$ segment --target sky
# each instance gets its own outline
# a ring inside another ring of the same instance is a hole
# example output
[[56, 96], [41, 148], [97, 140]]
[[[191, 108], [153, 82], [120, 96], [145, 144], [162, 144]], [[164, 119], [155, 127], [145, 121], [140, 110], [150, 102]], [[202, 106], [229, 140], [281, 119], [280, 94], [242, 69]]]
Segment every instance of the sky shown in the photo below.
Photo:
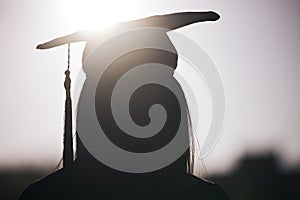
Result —
[[[300, 105], [300, 93], [298, 87], [300, 83], [300, 62], [299, 58], [300, 46], [300, 0], [263, 0], [259, 1], [241, 0], [197, 0], [106, 1], [70, 1], [46, 1], [30, 0], [26, 1], [2, 0], [0, 4], [0, 16], [1, 32], [0, 43], [1, 69], [0, 90], [2, 94], [0, 100], [0, 167], [23, 166], [56, 166], [62, 154], [62, 143], [64, 100], [63, 80], [67, 62], [67, 46], [41, 51], [35, 49], [36, 44], [83, 29], [97, 26], [104, 27], [111, 23], [144, 17], [152, 15], [184, 11], [201, 11], [214, 10], [222, 16], [218, 22], [195, 24], [176, 30], [178, 32], [190, 38], [202, 47], [213, 61], [223, 81], [226, 98], [226, 115], [222, 135], [214, 149], [204, 161], [209, 173], [224, 172], [232, 168], [240, 157], [246, 154], [259, 154], [272, 151], [278, 155], [284, 167], [300, 166]], [[81, 55], [85, 43], [78, 43], [71, 46], [71, 55], [72, 75], [75, 76], [81, 67]]]

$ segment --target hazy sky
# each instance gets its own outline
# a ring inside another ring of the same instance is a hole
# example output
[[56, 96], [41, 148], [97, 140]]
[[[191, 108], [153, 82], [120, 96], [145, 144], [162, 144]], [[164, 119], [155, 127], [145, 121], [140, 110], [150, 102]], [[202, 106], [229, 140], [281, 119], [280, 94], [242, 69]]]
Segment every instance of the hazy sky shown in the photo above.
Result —
[[[195, 0], [171, 0], [127, 1], [101, 1], [95, 6], [91, 0], [84, 1], [87, 5], [65, 1], [54, 0], [48, 1], [30, 0], [26, 1], [2, 0], [0, 4], [0, 16], [1, 32], [0, 43], [1, 69], [0, 89], [2, 93], [0, 101], [0, 166], [21, 165], [43, 165], [50, 164], [54, 166], [58, 161], [62, 153], [62, 142], [64, 99], [64, 92], [63, 83], [66, 64], [66, 46], [43, 51], [34, 50], [37, 44], [87, 27], [91, 25], [107, 25], [108, 18], [115, 22], [158, 14], [185, 11], [196, 11], [213, 10], [221, 14], [221, 19], [216, 23], [195, 24], [178, 30], [177, 31], [189, 37], [201, 45], [213, 60], [223, 80], [226, 94], [226, 119], [222, 136], [214, 150], [207, 158], [205, 162], [209, 172], [226, 170], [230, 168], [238, 158], [246, 153], [258, 153], [274, 150], [289, 167], [300, 163], [300, 93], [298, 87], [300, 83], [300, 22], [300, 1], [294, 0], [263, 0], [259, 1], [241, 0], [211, 0], [207, 1]], [[80, 68], [81, 54], [85, 43], [72, 44], [72, 61], [73, 75]], [[92, 22], [89, 17], [97, 18]]]

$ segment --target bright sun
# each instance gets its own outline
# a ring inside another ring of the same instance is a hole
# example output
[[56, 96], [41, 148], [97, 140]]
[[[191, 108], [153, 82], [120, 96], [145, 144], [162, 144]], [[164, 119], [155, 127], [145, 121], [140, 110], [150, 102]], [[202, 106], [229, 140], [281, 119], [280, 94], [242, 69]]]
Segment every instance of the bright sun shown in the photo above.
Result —
[[68, 25], [75, 29], [81, 30], [82, 29], [101, 29], [106, 28], [118, 22], [132, 19], [136, 16], [138, 0], [105, 0], [107, 1], [101, 0], [64, 0], [60, 2], [62, 3], [61, 7], [63, 14], [66, 18]]

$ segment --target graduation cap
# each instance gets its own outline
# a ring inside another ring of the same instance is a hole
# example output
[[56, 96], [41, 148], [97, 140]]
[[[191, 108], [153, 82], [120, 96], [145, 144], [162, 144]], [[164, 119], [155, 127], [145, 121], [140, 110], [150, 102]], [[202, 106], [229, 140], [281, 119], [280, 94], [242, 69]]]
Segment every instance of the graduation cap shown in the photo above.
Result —
[[[87, 41], [83, 56], [84, 59], [88, 53], [102, 40], [106, 40], [107, 34], [114, 34], [122, 32], [129, 31], [135, 29], [151, 27], [158, 28], [163, 28], [166, 30], [172, 30], [180, 28], [197, 22], [214, 21], [218, 20], [220, 17], [217, 13], [210, 11], [208, 12], [187, 12], [177, 13], [162, 15], [158, 15], [136, 20], [118, 23], [107, 33], [103, 32], [92, 33], [88, 31], [81, 31], [77, 32], [58, 38], [52, 40], [48, 42], [38, 45], [36, 49], [47, 49], [66, 44], [68, 44], [68, 51], [70, 54], [70, 43], [83, 41]], [[65, 84], [66, 93], [65, 114], [65, 122], [64, 145], [63, 160], [64, 168], [72, 164], [73, 160], [72, 128], [72, 112], [70, 90], [70, 81], [69, 61], [68, 63], [68, 68], [65, 73], [66, 77]], [[174, 68], [176, 67], [177, 61], [177, 56], [175, 64]], [[170, 60], [172, 61], [169, 57], [164, 60]], [[167, 38], [165, 33], [165, 38]], [[158, 54], [153, 54], [156, 56]]]
[[[177, 29], [194, 23], [209, 21], [216, 21], [221, 17], [217, 13], [210, 11], [207, 12], [187, 12], [177, 13], [162, 15], [158, 15], [126, 22], [122, 22], [117, 24], [113, 27], [114, 31], [124, 31], [132, 29], [142, 28], [149, 27], [156, 27], [165, 28], [171, 30]], [[38, 45], [36, 49], [47, 49], [69, 43], [84, 41], [90, 41], [94, 39], [98, 36], [87, 31], [80, 31], [58, 38], [54, 39], [48, 42]], [[101, 36], [101, 34], [97, 37]]]

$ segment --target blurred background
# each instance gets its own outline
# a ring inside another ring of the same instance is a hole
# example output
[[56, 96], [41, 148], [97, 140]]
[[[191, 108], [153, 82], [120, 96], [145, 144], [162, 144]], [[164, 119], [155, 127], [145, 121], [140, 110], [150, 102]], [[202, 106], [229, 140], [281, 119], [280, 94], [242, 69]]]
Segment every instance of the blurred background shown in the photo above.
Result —
[[[0, 41], [1, 70], [0, 87], [1, 95], [0, 104], [0, 199], [18, 199], [21, 192], [27, 185], [54, 171], [62, 155], [62, 147], [64, 99], [63, 74], [67, 64], [67, 47], [63, 46], [43, 51], [35, 50], [36, 45], [57, 37], [93, 27], [104, 28], [113, 23], [159, 14], [187, 11], [201, 11], [214, 10], [222, 16], [217, 23], [205, 23], [195, 24], [176, 30], [199, 44], [213, 60], [223, 80], [226, 97], [226, 117], [222, 135], [214, 149], [203, 161], [207, 172], [205, 178], [216, 182], [226, 190], [232, 199], [299, 199], [300, 175], [300, 94], [298, 86], [300, 85], [300, 62], [299, 58], [300, 48], [300, 0], [263, 0], [259, 1], [241, 0], [163, 0], [112, 0], [108, 1], [84, 0], [53, 0], [45, 1], [31, 0], [25, 1], [1, 0], [0, 7], [1, 36]], [[72, 44], [71, 53], [72, 76], [80, 70], [84, 43]]]

